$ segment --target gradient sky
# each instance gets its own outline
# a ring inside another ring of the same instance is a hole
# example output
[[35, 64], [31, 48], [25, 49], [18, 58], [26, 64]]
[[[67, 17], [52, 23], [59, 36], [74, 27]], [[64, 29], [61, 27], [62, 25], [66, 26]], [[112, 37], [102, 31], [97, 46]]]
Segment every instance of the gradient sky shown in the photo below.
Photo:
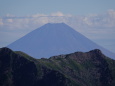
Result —
[[60, 11], [64, 13], [68, 13], [74, 15], [84, 15], [101, 13], [107, 11], [109, 9], [115, 9], [115, 0], [0, 0], [0, 16], [3, 16], [7, 14], [10, 14], [18, 16], [23, 16], [30, 15], [38, 13], [51, 14], [49, 13]]
[[[78, 31], [82, 33], [89, 38], [94, 41], [98, 44], [106, 48], [115, 53], [115, 10], [115, 0], [0, 0], [0, 47], [3, 47], [9, 44], [23, 36], [34, 29], [38, 28], [39, 26], [44, 24], [49, 20], [51, 20], [52, 23], [52, 19], [48, 17], [53, 15], [60, 16], [60, 15], [67, 16], [67, 14], [69, 14], [73, 16], [72, 19], [67, 19], [65, 16], [65, 18], [57, 20], [56, 22], [60, 22], [60, 20], [62, 20], [74, 27]], [[36, 17], [36, 16], [40, 17], [38, 16], [41, 15], [47, 15], [47, 17], [41, 18], [41, 19]], [[86, 26], [89, 24], [95, 25], [93, 26], [89, 25], [86, 30]], [[29, 19], [28, 16], [35, 17], [35, 18]], [[78, 17], [76, 19], [76, 16], [81, 16], [80, 18]], [[83, 31], [85, 27], [86, 31]], [[77, 26], [77, 25], [81, 25], [82, 26]], [[80, 28], [76, 28], [77, 27], [82, 27]], [[10, 16], [9, 18], [7, 17]], [[85, 26], [82, 25], [84, 24]], [[13, 14], [13, 18], [12, 16]]]

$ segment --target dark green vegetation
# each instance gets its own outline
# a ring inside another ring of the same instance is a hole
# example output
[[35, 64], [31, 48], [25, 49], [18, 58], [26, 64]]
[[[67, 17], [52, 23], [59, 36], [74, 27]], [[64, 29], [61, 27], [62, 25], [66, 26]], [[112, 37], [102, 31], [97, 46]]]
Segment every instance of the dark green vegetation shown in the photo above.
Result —
[[115, 86], [115, 60], [113, 60], [103, 55], [100, 50], [96, 49], [85, 53], [81, 52], [76, 52], [71, 54], [56, 56], [52, 57], [48, 59], [43, 58], [41, 59], [35, 59], [29, 56], [22, 52], [15, 52], [7, 48], [1, 48], [0, 51], [0, 86]]

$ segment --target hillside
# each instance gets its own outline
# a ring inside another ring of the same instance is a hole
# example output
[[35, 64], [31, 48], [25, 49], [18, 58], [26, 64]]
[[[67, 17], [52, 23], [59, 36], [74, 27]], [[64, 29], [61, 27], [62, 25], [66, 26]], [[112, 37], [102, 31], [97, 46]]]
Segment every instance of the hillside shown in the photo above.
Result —
[[35, 59], [22, 52], [18, 51], [19, 52], [12, 51], [11, 49], [7, 48], [1, 48], [0, 51], [0, 86], [115, 86], [115, 60], [113, 60], [107, 57], [99, 50], [98, 49], [92, 50], [88, 52], [77, 52], [69, 54], [56, 56], [50, 57], [49, 59], [47, 58]]

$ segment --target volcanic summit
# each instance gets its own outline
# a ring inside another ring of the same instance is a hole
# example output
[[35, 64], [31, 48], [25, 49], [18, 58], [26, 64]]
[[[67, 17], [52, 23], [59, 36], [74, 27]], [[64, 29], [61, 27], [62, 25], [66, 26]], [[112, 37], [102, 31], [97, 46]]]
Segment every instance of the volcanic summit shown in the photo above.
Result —
[[99, 49], [107, 56], [113, 58], [115, 58], [115, 54], [109, 51], [98, 45], [81, 34], [69, 26], [63, 23], [49, 23], [42, 26], [43, 27], [38, 28], [31, 32], [19, 39], [7, 46], [8, 47], [15, 51], [22, 51], [28, 54], [33, 57], [37, 58], [41, 58], [43, 57], [48, 58], [52, 56], [63, 54], [67, 54], [72, 53], [79, 51], [86, 52], [95, 49]]

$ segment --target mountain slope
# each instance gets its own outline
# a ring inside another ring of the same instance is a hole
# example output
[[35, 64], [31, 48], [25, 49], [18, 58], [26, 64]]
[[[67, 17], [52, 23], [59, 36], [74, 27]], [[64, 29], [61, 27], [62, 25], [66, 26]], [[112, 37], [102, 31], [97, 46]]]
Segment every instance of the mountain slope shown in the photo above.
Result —
[[36, 62], [34, 58], [34, 61], [28, 60], [27, 58], [29, 57], [24, 57], [21, 55], [17, 54], [9, 49], [7, 48], [2, 48], [4, 49], [0, 49], [0, 86], [72, 86], [68, 83], [70, 82], [64, 75], [57, 71], [49, 69], [46, 67], [42, 66], [39, 62], [36, 64], [35, 64]]
[[15, 52], [7, 48], [1, 48], [0, 51], [0, 86], [115, 86], [115, 60], [113, 60], [109, 58], [102, 54], [100, 50], [96, 49], [85, 53], [83, 52], [76, 52], [71, 54], [55, 56], [51, 57], [48, 59], [44, 58], [40, 59], [35, 59], [27, 55], [22, 52]]
[[51, 24], [49, 23], [33, 31], [16, 41], [9, 45], [7, 46], [10, 48], [15, 51], [22, 51], [30, 55], [30, 56], [38, 58], [47, 57], [47, 58], [53, 56], [57, 55], [64, 54], [72, 53], [78, 51], [86, 52], [90, 50], [96, 49], [100, 49], [104, 54], [112, 58], [115, 58], [115, 54], [114, 54], [107, 50], [99, 46], [81, 34], [74, 30], [70, 27], [67, 25], [63, 23]]

